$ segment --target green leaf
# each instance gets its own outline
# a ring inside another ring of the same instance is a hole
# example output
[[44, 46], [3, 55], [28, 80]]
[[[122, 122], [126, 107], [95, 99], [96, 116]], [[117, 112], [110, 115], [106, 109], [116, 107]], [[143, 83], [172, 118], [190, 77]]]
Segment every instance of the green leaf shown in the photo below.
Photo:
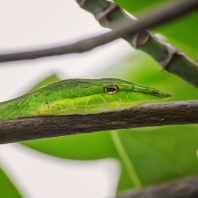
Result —
[[[196, 31], [197, 23], [198, 19], [198, 15], [197, 11], [193, 11], [195, 12], [189, 13], [187, 14], [178, 19], [174, 20], [173, 21], [158, 27], [157, 27], [152, 30], [156, 33], [160, 33], [166, 37], [165, 42], [169, 43], [174, 46], [178, 48], [181, 51], [185, 53], [191, 58], [196, 61], [198, 61], [198, 55], [197, 57], [198, 49], [198, 41]], [[168, 2], [168, 1], [162, 0], [149, 0], [151, 1], [145, 0], [138, 1], [136, 0], [115, 0], [116, 3], [131, 14], [137, 17], [141, 15], [140, 13], [146, 10], [152, 12], [152, 10], [158, 9], [157, 8], [157, 6], [164, 5], [164, 3]], [[170, 0], [169, 1], [171, 4], [174, 1]]]
[[52, 75], [46, 78], [31, 88], [30, 91], [34, 90], [47, 85], [51, 83], [53, 83], [61, 80], [59, 79], [61, 78], [57, 77], [54, 73], [54, 75]]
[[[183, 126], [153, 127], [140, 128], [140, 129], [118, 130], [118, 136], [126, 154], [130, 160], [133, 167], [131, 170], [135, 169], [135, 174], [130, 174], [130, 170], [128, 171], [123, 159], [121, 155], [120, 158], [122, 165], [122, 171], [118, 186], [118, 192], [134, 187], [139, 187], [136, 176], [134, 180], [134, 175], [138, 176], [140, 183], [144, 186], [150, 185], [155, 183], [159, 183], [186, 176], [198, 173], [197, 165], [198, 161], [196, 155], [196, 151], [198, 143], [198, 125], [187, 125]], [[110, 72], [106, 71], [103, 75], [106, 77], [117, 77], [149, 86], [172, 93], [173, 97], [168, 101], [175, 100], [173, 101], [182, 100], [191, 100], [198, 99], [198, 90], [194, 87], [186, 82], [171, 74], [166, 72], [161, 72], [158, 65], [147, 55], [141, 52], [137, 52], [127, 59], [125, 61], [119, 62], [111, 68]]]
[[198, 61], [197, 52], [198, 54], [198, 41], [196, 33], [196, 29], [198, 18], [198, 14], [197, 12], [193, 12], [188, 15], [181, 18], [166, 25], [159, 27], [155, 29], [155, 32], [158, 32], [162, 34], [167, 37], [167, 42], [178, 48], [181, 51], [187, 54], [188, 56], [196, 61]]
[[149, 56], [143, 52], [137, 51], [137, 52], [123, 61], [123, 60], [112, 66], [111, 69], [100, 74], [100, 76], [107, 77], [116, 77], [137, 83], [153, 87], [173, 94], [172, 98], [167, 101], [188, 100], [193, 100], [198, 99], [198, 89], [189, 84], [176, 76], [165, 71], [161, 71], [159, 67], [155, 61]]
[[132, 14], [137, 13], [143, 10], [145, 10], [149, 8], [150, 8], [150, 9], [154, 7], [159, 6], [163, 3], [167, 2], [167, 0], [143, 0], [139, 1], [135, 0], [114, 0], [114, 2], [127, 11]]
[[[24, 142], [21, 144], [53, 156], [67, 159], [86, 160], [93, 160], [105, 158], [115, 158], [120, 161], [122, 167], [121, 174], [118, 186], [118, 192], [136, 187], [145, 186], [152, 184], [166, 181], [197, 173], [197, 159], [195, 154], [197, 149], [198, 137], [197, 131], [198, 125], [186, 126], [152, 127], [140, 129], [119, 130], [116, 132], [103, 132], [87, 134], [44, 139]], [[180, 79], [166, 72], [160, 72], [159, 68], [155, 62], [150, 57], [143, 53], [138, 52], [133, 55], [111, 67], [111, 68], [98, 76], [107, 77], [117, 77], [157, 88], [174, 94], [172, 100], [198, 99], [198, 90]], [[112, 135], [117, 133], [117, 142]], [[122, 152], [120, 152], [120, 147], [122, 147]]]
[[78, 135], [74, 135], [62, 137], [44, 139], [29, 141], [22, 142], [22, 144], [47, 154], [62, 158], [68, 159], [85, 160], [93, 160], [112, 157], [117, 158], [118, 156], [117, 151], [116, 153], [115, 147], [108, 132], [99, 132], [101, 133], [97, 133]]
[[[115, 158], [120, 161], [121, 167], [121, 174], [117, 190], [118, 192], [132, 188], [155, 184], [198, 173], [198, 160], [196, 154], [198, 142], [198, 125], [187, 125], [183, 126], [149, 127], [138, 129], [118, 130], [116, 131], [87, 134], [45, 139], [22, 142], [22, 144], [39, 151], [53, 156], [67, 159], [86, 160], [92, 160], [106, 158]], [[174, 94], [171, 100], [175, 101], [180, 100], [198, 99], [198, 90], [192, 86], [173, 75], [165, 72], [161, 72], [156, 63], [147, 55], [141, 52], [139, 52], [121, 61], [100, 75], [98, 77], [116, 77], [157, 88]], [[156, 28], [155, 31], [164, 35], [170, 43], [182, 50], [197, 61], [198, 40], [193, 32], [197, 25], [198, 13], [193, 13], [172, 23]], [[124, 9], [133, 14], [135, 14], [155, 4], [160, 4], [167, 1], [147, 0], [136, 1], [134, 0], [116, 0]], [[16, 190], [5, 175], [0, 169], [0, 177], [4, 186], [2, 192], [11, 193], [10, 189], [14, 189], [17, 193], [12, 196], [5, 193], [3, 197], [21, 197]], [[32, 89], [60, 80], [54, 75], [44, 80]], [[9, 190], [6, 182], [10, 184]]]
[[[142, 185], [143, 186], [160, 183], [190, 175], [197, 174], [198, 160], [196, 153], [198, 148], [197, 146], [198, 140], [197, 142], [198, 135], [197, 133], [198, 129], [198, 125], [187, 125], [185, 126], [178, 126], [158, 127], [154, 127], [148, 131], [134, 130], [122, 130], [118, 132], [118, 136], [123, 148], [131, 162], [132, 170], [125, 172], [125, 176], [123, 175], [120, 180], [118, 186], [118, 191], [128, 190], [128, 186], [123, 186], [123, 183], [126, 177], [126, 173], [131, 179], [131, 187], [135, 183], [138, 188], [137, 182], [137, 178], [133, 175], [137, 175], [138, 179]], [[127, 163], [123, 162], [124, 169], [126, 169]], [[130, 181], [128, 178], [128, 182]]]
[[18, 191], [7, 176], [6, 175], [2, 169], [0, 167], [0, 197], [3, 198], [22, 198], [22, 197]]

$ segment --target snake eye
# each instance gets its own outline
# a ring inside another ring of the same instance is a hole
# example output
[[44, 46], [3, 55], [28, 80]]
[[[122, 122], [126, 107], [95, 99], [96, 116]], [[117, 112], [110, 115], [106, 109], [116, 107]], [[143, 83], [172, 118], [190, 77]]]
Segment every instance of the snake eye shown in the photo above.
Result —
[[156, 96], [157, 94], [157, 92], [156, 91], [152, 91], [151, 94], [151, 95]]
[[118, 92], [118, 87], [114, 85], [110, 85], [106, 87], [105, 88], [104, 90], [105, 92], [106, 93], [110, 95], [114, 94]]

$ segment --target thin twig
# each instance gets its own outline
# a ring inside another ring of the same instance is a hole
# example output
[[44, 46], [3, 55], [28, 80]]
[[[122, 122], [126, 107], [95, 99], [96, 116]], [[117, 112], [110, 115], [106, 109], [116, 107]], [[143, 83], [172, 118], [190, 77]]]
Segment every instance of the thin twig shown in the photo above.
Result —
[[5, 121], [0, 122], [0, 143], [7, 143], [44, 138], [76, 134], [88, 133], [92, 132], [127, 128], [131, 128], [151, 126], [158, 126], [180, 124], [189, 124], [198, 123], [198, 101], [186, 101], [184, 102], [154, 103], [149, 103], [134, 107], [128, 110], [118, 111], [119, 112], [104, 113], [92, 115], [78, 115], [50, 117], [36, 117], [30, 118]]
[[0, 55], [0, 62], [4, 62], [22, 60], [34, 59], [43, 57], [73, 53], [85, 52], [114, 40], [128, 35], [137, 33], [146, 29], [155, 27], [161, 25], [179, 17], [192, 11], [198, 8], [198, 0], [179, 0], [161, 6], [157, 8], [152, 12], [150, 12], [142, 16], [140, 16], [138, 21], [131, 22], [130, 23], [128, 19], [127, 22], [120, 24], [119, 22], [115, 30], [105, 34], [80, 41], [70, 45], [66, 45], [58, 47], [48, 49], [16, 53], [8, 54], [4, 54]]
[[198, 176], [190, 176], [192, 177], [188, 177], [173, 181], [158, 185], [154, 186], [147, 187], [140, 190], [129, 191], [128, 193], [124, 193], [115, 197], [116, 198], [197, 198], [198, 196]]

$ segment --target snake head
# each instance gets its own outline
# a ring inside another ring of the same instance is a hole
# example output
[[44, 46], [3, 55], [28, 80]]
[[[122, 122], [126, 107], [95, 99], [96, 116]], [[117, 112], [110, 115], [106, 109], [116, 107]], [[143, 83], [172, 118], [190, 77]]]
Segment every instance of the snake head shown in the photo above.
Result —
[[113, 83], [108, 85], [104, 88], [104, 92], [108, 95], [113, 95], [118, 97], [122, 100], [124, 100], [127, 102], [126, 98], [127, 99], [132, 102], [138, 102], [136, 101], [143, 102], [148, 102], [160, 100], [169, 98], [173, 95], [153, 88], [138, 84], [125, 81], [118, 79], [117, 79], [113, 81], [115, 82]]
[[167, 93], [156, 89], [150, 88], [149, 89], [147, 93], [148, 95], [147, 94], [148, 101], [153, 101], [163, 99], [167, 99], [173, 96], [172, 95], [171, 93]]

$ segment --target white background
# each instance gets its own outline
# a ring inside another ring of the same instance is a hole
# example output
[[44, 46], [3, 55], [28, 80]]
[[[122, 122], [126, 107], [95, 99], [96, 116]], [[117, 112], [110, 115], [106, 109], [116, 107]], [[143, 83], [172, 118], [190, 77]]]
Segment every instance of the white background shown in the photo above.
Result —
[[[9, 144], [5, 145], [0, 145], [0, 166], [11, 179], [14, 184], [19, 190], [23, 197], [41, 198], [44, 197], [52, 198], [56, 197], [60, 198], [64, 197], [75, 198], [96, 198], [111, 197], [115, 194], [120, 172], [120, 167], [118, 162], [113, 159], [109, 159], [93, 161], [79, 161], [65, 160], [46, 155], [32, 150], [17, 144]], [[97, 22], [92, 15], [88, 13], [79, 7], [74, 0], [0, 0], [0, 53], [40, 48], [65, 44], [73, 42], [109, 31], [101, 27]], [[57, 74], [61, 79], [70, 78], [99, 78], [98, 73], [120, 60], [132, 52], [131, 47], [125, 42], [120, 39], [107, 45], [82, 54], [76, 54], [45, 58], [29, 61], [0, 63], [0, 102], [17, 96], [27, 91], [32, 85], [53, 73]]]

